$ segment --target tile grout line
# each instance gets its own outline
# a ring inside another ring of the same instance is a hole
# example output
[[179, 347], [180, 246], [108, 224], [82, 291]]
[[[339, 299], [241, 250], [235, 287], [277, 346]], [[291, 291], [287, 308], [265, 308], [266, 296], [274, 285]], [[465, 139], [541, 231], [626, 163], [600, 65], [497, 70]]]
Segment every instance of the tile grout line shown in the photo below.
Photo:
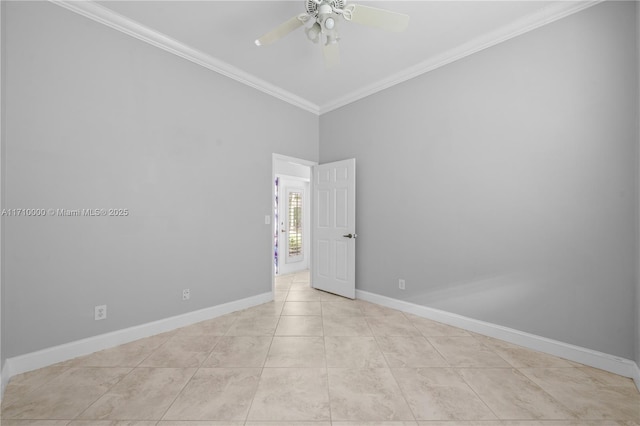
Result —
[[[164, 411], [159, 420], [157, 420], [156, 425], [160, 423], [175, 403], [180, 396], [188, 386], [199, 371], [202, 369], [202, 365], [207, 361], [215, 349], [222, 339], [226, 335], [233, 325], [237, 321], [236, 317], [227, 328], [224, 334], [217, 339], [215, 343], [199, 365], [189, 379], [176, 395], [171, 403], [168, 405], [166, 410]], [[222, 318], [226, 315], [212, 319], [210, 320], [215, 320], [218, 318]], [[233, 314], [233, 312], [229, 314]], [[172, 338], [176, 336], [172, 336]]]
[[139, 366], [143, 362], [157, 350], [165, 344], [171, 339], [169, 337], [167, 340], [154, 349], [150, 351], [149, 355], [140, 360], [135, 366], [100, 366], [96, 367], [88, 366], [81, 366], [77, 368], [130, 368], [129, 372], [120, 379], [94, 400], [70, 421], [70, 423], [76, 420], [90, 408], [99, 400], [123, 381], [133, 373]]
[[168, 339], [158, 346], [149, 352], [149, 354], [138, 362], [133, 368], [138, 368], [150, 357], [157, 351], [161, 348], [165, 346], [174, 336], [173, 337], [174, 331], [170, 331], [171, 335]]
[[[265, 368], [273, 342], [275, 335], [280, 319], [281, 315], [280, 315], [273, 330], [273, 334], [270, 334], [271, 340], [261, 367], [260, 372], [256, 386], [250, 401], [249, 406], [246, 413], [243, 424], [246, 425], [249, 420], [248, 418], [250, 414], [262, 379]], [[287, 297], [289, 291], [287, 289]], [[283, 308], [284, 310], [284, 303]]]
[[[437, 349], [423, 332], [417, 328], [412, 320], [406, 314], [401, 312], [407, 321], [409, 321], [413, 327], [417, 330], [419, 334], [441, 357], [447, 364], [450, 369], [463, 380], [463, 381], [482, 403], [495, 417], [499, 422], [503, 421], [497, 415], [468, 383], [461, 376], [457, 371], [455, 367], [453, 367], [447, 358]], [[382, 348], [378, 348], [383, 354], [396, 384], [400, 390], [408, 406], [414, 417], [414, 421], [418, 421], [416, 414], [407, 400], [406, 395], [393, 373], [393, 368], [388, 364], [388, 360]], [[378, 337], [389, 337], [387, 336], [374, 336], [376, 343], [379, 347], [379, 342]], [[414, 338], [417, 336], [406, 336], [410, 338]], [[431, 368], [437, 368], [436, 366]]]
[[[127, 377], [132, 374], [136, 367], [101, 367], [104, 368], [130, 368], [130, 370], [119, 380], [106, 390], [90, 403], [72, 419], [68, 422], [70, 423], [76, 420], [90, 408], [100, 399], [109, 392], [116, 386], [120, 383]], [[95, 368], [93, 367], [79, 367], [82, 368]]]
[[477, 337], [472, 334], [471, 337], [483, 347], [490, 351], [490, 352], [494, 354], [507, 363], [512, 368], [516, 368], [517, 370], [517, 367], [510, 362], [499, 354], [496, 350], [488, 345]]
[[[509, 365], [510, 365], [512, 370], [516, 370], [521, 376], [538, 388], [544, 393], [550, 397], [553, 401], [557, 403], [564, 408], [570, 413], [574, 415], [577, 420], [578, 416], [574, 411], [558, 400], [552, 395], [520, 371], [520, 368], [515, 366], [508, 360], [503, 357], [497, 352], [486, 344], [479, 338], [473, 334], [470, 335], [483, 346], [502, 359]], [[488, 404], [480, 396], [471, 385], [465, 381], [461, 374], [459, 374], [464, 382], [473, 390], [484, 403], [488, 406]], [[552, 419], [561, 421], [566, 419]], [[490, 407], [488, 408], [493, 412]]]
[[[461, 372], [465, 370], [508, 370], [513, 371], [535, 386], [539, 390], [559, 406], [567, 410], [567, 415], [572, 415], [576, 417], [573, 421], [564, 417], [556, 418], [557, 414], [553, 415], [553, 419], [538, 420], [542, 424], [552, 423], [556, 421], [569, 422], [576, 421], [577, 417], [576, 412], [565, 405], [550, 394], [547, 390], [524, 374], [522, 370], [539, 368], [544, 369], [560, 369], [565, 370], [568, 368], [580, 369], [580, 366], [544, 367], [526, 367], [517, 367], [516, 364], [522, 364], [517, 357], [512, 363], [498, 352], [499, 347], [494, 347], [483, 341], [477, 335], [473, 334], [464, 337], [470, 337], [490, 354], [492, 354], [505, 362], [505, 367], [493, 367], [489, 365], [475, 367], [471, 366], [467, 367], [457, 367], [451, 366], [449, 362], [435, 346], [429, 338], [438, 336], [427, 336], [422, 330], [418, 328], [418, 324], [401, 311], [396, 311], [401, 313], [414, 329], [415, 328], [418, 332], [417, 336], [406, 336], [406, 338], [414, 340], [418, 338], [423, 339], [428, 343], [439, 356], [443, 358], [448, 366], [446, 368], [451, 370], [473, 393], [496, 419], [496, 422], [501, 424], [506, 421], [517, 420], [522, 420], [526, 424], [538, 424], [534, 419], [526, 418], [528, 412], [518, 414], [511, 419], [501, 419], [485, 401], [471, 384], [465, 380], [462, 376]], [[366, 316], [364, 310], [360, 305], [356, 305], [365, 320], [367, 328], [375, 343], [376, 349], [382, 354], [387, 370], [389, 370], [397, 387], [404, 401], [413, 417], [413, 422], [421, 422], [424, 420], [417, 420], [414, 411], [409, 404], [407, 399], [407, 395], [401, 386], [394, 373], [395, 369], [390, 366], [389, 359], [382, 350], [380, 340], [386, 337], [394, 337], [395, 335], [388, 336], [375, 334], [367, 318], [381, 318], [382, 323], [387, 318], [393, 318], [383, 315], [372, 315]], [[263, 336], [270, 336], [270, 343], [260, 369], [260, 375], [245, 415], [243, 421], [238, 419], [238, 422], [247, 426], [251, 422], [248, 418], [255, 401], [260, 381], [265, 370], [268, 357], [272, 347], [277, 329], [283, 316], [284, 306], [287, 301], [291, 288], [292, 283], [290, 283], [278, 315], [275, 327], [270, 335]], [[318, 301], [320, 304], [320, 314], [321, 324], [320, 328], [322, 333], [324, 356], [323, 362], [326, 375], [325, 381], [329, 405], [329, 423], [333, 425], [340, 420], [334, 420], [331, 405], [331, 392], [329, 384], [329, 371], [327, 353], [327, 337], [325, 327], [325, 303], [331, 304], [333, 300], [322, 300], [322, 298]], [[137, 369], [150, 368], [177, 368], [172, 366], [162, 367], [139, 367], [151, 357], [167, 345], [166, 344], [177, 336], [173, 335], [156, 347], [134, 367], [124, 367], [130, 369], [123, 377], [114, 384], [94, 401], [77, 416], [70, 420], [62, 419], [68, 425], [77, 420], [79, 416], [92, 406], [101, 398], [128, 377]], [[207, 360], [213, 353], [223, 337], [227, 336], [234, 324], [238, 321], [238, 317], [235, 317], [221, 338], [219, 338], [207, 353], [207, 354], [191, 376], [177, 393], [175, 397], [164, 412], [159, 420], [150, 420], [149, 422], [159, 426], [162, 421], [162, 419], [175, 403], [178, 398], [183, 394], [185, 389], [193, 380], [193, 379], [203, 367]], [[61, 372], [45, 382], [49, 383], [72, 369], [86, 369], [123, 368], [116, 366], [98, 366], [72, 367], [67, 367]], [[621, 425], [627, 425], [636, 424], [632, 421], [616, 420]], [[460, 424], [469, 425], [478, 420], [462, 420]], [[325, 424], [320, 421], [309, 421], [309, 424]], [[283, 422], [270, 421], [267, 423], [275, 425]], [[413, 369], [420, 369], [420, 367], [406, 367]], [[27, 394], [34, 392], [35, 388], [31, 389]], [[604, 381], [602, 387], [608, 387]], [[459, 422], [454, 421], [450, 425], [457, 424]], [[371, 368], [370, 367], [355, 367], [353, 368]], [[443, 423], [449, 424], [449, 421], [442, 421]], [[442, 367], [427, 367], [437, 369]], [[593, 423], [596, 424], [600, 425], [599, 421]], [[310, 303], [316, 303], [315, 299]], [[355, 422], [355, 420], [349, 420], [349, 422]], [[390, 310], [396, 312], [395, 308]], [[304, 334], [296, 335], [297, 336], [303, 336]], [[443, 337], [453, 337], [444, 335]], [[402, 332], [402, 329], [396, 330]], [[361, 335], [357, 333], [356, 337]], [[604, 425], [604, 420], [601, 424]], [[307, 315], [300, 315], [307, 317]], [[345, 317], [351, 317], [350, 315]]]
[[[563, 404], [550, 394], [544, 389], [521, 372], [520, 369], [512, 366], [508, 369], [517, 371], [521, 375], [528, 381], [548, 396], [555, 402], [575, 416], [575, 419], [558, 418], [550, 419], [544, 419], [545, 422], [568, 422], [576, 420], [579, 420], [578, 414]], [[498, 416], [488, 404], [480, 395], [472, 385], [465, 380], [458, 370], [467, 369], [480, 369], [473, 367], [463, 367], [454, 369], [455, 371], [467, 385], [496, 416], [501, 421], [533, 421], [533, 419], [524, 419], [520, 418], [516, 419], [504, 419]], [[485, 367], [482, 369], [497, 369], [500, 367]]]
[[[34, 392], [39, 388], [48, 384], [68, 371], [72, 368], [75, 368], [72, 366], [64, 367], [64, 370], [60, 372], [60, 373], [38, 385], [37, 387], [33, 387], [25, 393], [24, 397], [28, 396]], [[6, 396], [0, 403], [0, 420], [2, 419], [1, 415], [3, 410], [3, 407], [6, 402]], [[9, 389], [10, 381], [7, 385], [7, 390]], [[55, 363], [54, 365], [44, 368], [50, 368], [55, 366]], [[28, 372], [21, 375], [29, 374], [31, 372]], [[68, 360], [64, 362], [69, 362]], [[16, 385], [14, 381], [14, 386]]]
[[[393, 373], [393, 370], [388, 361], [381, 348], [377, 337], [374, 337], [379, 350], [382, 352], [386, 362], [387, 362], [387, 367], [394, 381], [402, 396], [405, 403], [409, 409], [413, 417], [413, 421], [417, 423], [418, 419], [416, 418], [416, 414], [409, 403], [407, 399], [406, 395], [397, 379]], [[411, 322], [411, 326], [413, 326], [422, 338], [422, 334]], [[415, 336], [406, 336], [410, 338], [415, 338]], [[410, 321], [409, 319], [405, 317], [406, 321]]]
[[325, 377], [327, 393], [327, 400], [329, 412], [329, 420], [330, 424], [333, 424], [333, 414], [331, 406], [331, 392], [329, 384], [329, 371], [327, 359], [327, 348], [326, 335], [324, 327], [324, 306], [322, 301], [320, 301], [321, 313], [321, 324], [323, 337], [324, 363]]
[[156, 424], [163, 420], [164, 417], [174, 404], [178, 398], [184, 391], [190, 383], [191, 381], [200, 370], [201, 367], [197, 367], [191, 376], [185, 383], [182, 387], [176, 394], [171, 403], [169, 404], [160, 417], [160, 419], [158, 419]]
[[480, 395], [473, 386], [464, 379], [463, 375], [458, 372], [460, 368], [452, 367], [453, 373], [457, 375], [463, 382], [476, 396], [483, 405], [494, 415], [496, 419], [502, 423], [503, 419], [499, 416]]
[[[563, 403], [557, 399], [541, 386], [539, 385], [522, 372], [521, 373], [520, 368], [514, 368], [517, 372], [528, 381], [538, 388], [544, 393], [550, 397], [553, 401], [557, 403], [562, 407], [563, 407], [570, 413], [574, 415], [576, 420], [579, 420], [579, 415], [572, 409], [568, 407]], [[566, 419], [556, 419], [559, 420], [568, 420]]]

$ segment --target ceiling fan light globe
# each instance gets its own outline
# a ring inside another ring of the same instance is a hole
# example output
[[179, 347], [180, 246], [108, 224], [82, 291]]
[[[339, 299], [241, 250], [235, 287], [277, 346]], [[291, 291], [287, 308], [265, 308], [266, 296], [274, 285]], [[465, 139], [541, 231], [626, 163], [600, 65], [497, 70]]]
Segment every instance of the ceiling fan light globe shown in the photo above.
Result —
[[316, 22], [310, 27], [306, 30], [306, 34], [309, 40], [314, 41], [312, 42], [317, 42], [319, 38], [319, 36], [322, 30], [320, 25]]
[[329, 17], [324, 21], [324, 25], [327, 30], [332, 30], [335, 26], [335, 21], [333, 18]]

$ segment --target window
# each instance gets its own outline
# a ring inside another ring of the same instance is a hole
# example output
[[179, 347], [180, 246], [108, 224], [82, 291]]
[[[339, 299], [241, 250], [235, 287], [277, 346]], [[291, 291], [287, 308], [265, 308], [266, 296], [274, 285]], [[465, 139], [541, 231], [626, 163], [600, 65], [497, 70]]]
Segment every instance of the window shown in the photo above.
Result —
[[302, 254], [303, 245], [302, 226], [302, 192], [290, 192], [288, 202], [288, 221], [289, 219], [288, 228], [289, 239], [288, 250], [288, 256], [291, 257], [303, 255]]

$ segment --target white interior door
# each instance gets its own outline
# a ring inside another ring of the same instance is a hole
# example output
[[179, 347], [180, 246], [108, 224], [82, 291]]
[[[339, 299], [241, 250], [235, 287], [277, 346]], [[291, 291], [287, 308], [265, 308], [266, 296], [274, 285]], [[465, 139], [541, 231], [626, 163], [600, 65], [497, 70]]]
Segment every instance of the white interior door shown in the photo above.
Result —
[[315, 288], [353, 299], [355, 298], [355, 255], [356, 251], [355, 194], [355, 158], [331, 163], [318, 165], [313, 167], [313, 230], [312, 234], [313, 250], [312, 284]]

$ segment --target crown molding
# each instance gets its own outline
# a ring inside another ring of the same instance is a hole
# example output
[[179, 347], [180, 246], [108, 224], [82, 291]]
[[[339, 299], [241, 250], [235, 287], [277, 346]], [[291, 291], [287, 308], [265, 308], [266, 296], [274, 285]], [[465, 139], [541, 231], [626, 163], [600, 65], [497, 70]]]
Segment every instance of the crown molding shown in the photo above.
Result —
[[76, 1], [72, 0], [48, 0], [52, 3], [112, 28], [130, 36], [183, 58], [274, 97], [314, 114], [319, 114], [319, 106], [301, 97], [257, 77], [203, 52], [188, 46], [170, 37], [119, 14], [91, 0]]
[[605, 0], [573, 0], [575, 1], [560, 2], [549, 4], [537, 12], [526, 16], [474, 39], [466, 43], [397, 73], [389, 77], [347, 94], [340, 98], [320, 106], [320, 114], [326, 113], [383, 90], [416, 77], [503, 42], [600, 3]]
[[339, 98], [319, 106], [314, 103], [231, 65], [117, 13], [91, 0], [76, 1], [72, 0], [49, 0], [50, 2], [105, 25], [218, 73], [317, 115], [321, 115], [398, 84], [419, 76], [493, 46], [593, 6], [605, 0], [578, 0], [555, 2], [548, 5], [536, 12], [474, 39], [466, 43], [362, 88], [349, 93]]

